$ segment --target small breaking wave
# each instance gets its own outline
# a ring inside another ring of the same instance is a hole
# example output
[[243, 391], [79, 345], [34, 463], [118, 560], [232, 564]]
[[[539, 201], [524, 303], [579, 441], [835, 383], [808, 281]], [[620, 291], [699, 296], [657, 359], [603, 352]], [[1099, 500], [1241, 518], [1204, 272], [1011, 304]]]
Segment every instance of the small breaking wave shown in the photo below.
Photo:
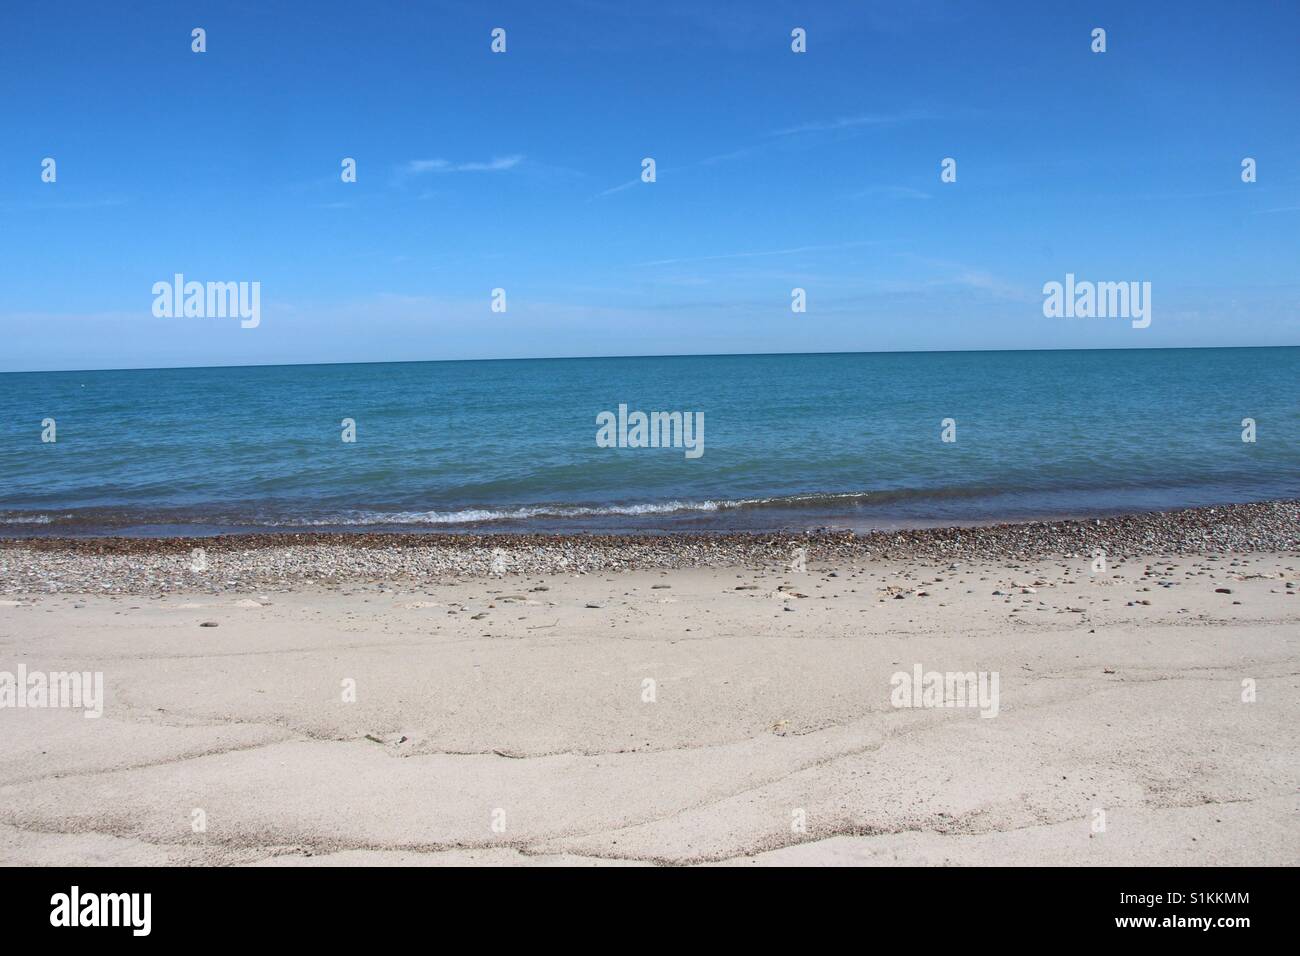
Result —
[[316, 505], [270, 507], [253, 501], [241, 508], [196, 505], [161, 509], [127, 508], [90, 508], [55, 514], [14, 512], [0, 513], [0, 526], [9, 525], [18, 533], [22, 526], [49, 528], [50, 532], [92, 533], [124, 528], [149, 534], [186, 533], [187, 527], [222, 530], [275, 529], [465, 528], [488, 526], [568, 523], [597, 526], [625, 521], [642, 526], [657, 518], [671, 522], [708, 521], [708, 516], [751, 514], [756, 521], [786, 513], [844, 517], [871, 508], [918, 501], [976, 497], [987, 492], [983, 489], [893, 489], [868, 492], [810, 493], [739, 498], [672, 499], [657, 501], [597, 503], [562, 502], [509, 505], [479, 505], [426, 510], [383, 506], [333, 509]]
[[840, 494], [816, 494], [755, 498], [688, 501], [679, 500], [607, 505], [558, 504], [489, 508], [469, 508], [446, 511], [353, 511], [325, 516], [280, 518], [258, 522], [269, 526], [284, 527], [358, 526], [406, 524], [419, 525], [461, 525], [546, 519], [663, 515], [715, 512], [751, 508], [778, 507], [813, 507], [835, 504], [843, 505], [847, 500], [868, 498], [868, 493], [844, 493]]
[[55, 520], [52, 516], [43, 514], [33, 515], [17, 514], [19, 515], [0, 515], [0, 525], [44, 525], [53, 523]]

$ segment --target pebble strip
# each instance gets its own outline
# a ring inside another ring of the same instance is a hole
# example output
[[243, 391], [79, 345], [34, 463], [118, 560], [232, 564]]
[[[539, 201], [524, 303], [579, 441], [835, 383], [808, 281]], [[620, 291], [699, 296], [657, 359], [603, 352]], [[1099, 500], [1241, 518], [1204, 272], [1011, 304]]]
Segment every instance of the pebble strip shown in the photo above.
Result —
[[[190, 538], [0, 538], [0, 594], [61, 593], [158, 594], [188, 592], [288, 591], [307, 585], [386, 584], [488, 576], [504, 567], [506, 576], [698, 567], [769, 567], [789, 564], [797, 548], [804, 548], [810, 564], [858, 560], [948, 561], [959, 560], [1008, 561], [1052, 557], [1089, 557], [1099, 548], [1111, 559], [1161, 555], [1300, 551], [1300, 501], [1290, 500], [1086, 519], [860, 533], [841, 531], [611, 535], [507, 534], [498, 535], [326, 533], [256, 534]], [[192, 570], [194, 549], [203, 549], [204, 570]]]

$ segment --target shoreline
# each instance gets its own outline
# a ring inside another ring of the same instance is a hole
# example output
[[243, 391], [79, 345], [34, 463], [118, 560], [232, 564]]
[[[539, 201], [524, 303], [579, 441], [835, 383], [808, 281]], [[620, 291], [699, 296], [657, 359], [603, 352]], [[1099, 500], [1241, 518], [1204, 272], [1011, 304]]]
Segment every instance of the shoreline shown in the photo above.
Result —
[[0, 593], [108, 592], [145, 594], [181, 591], [283, 590], [306, 584], [419, 581], [452, 577], [506, 577], [519, 574], [560, 574], [692, 568], [767, 567], [789, 565], [801, 548], [808, 563], [856, 561], [1005, 561], [1061, 557], [1090, 559], [1103, 550], [1109, 559], [1168, 554], [1233, 554], [1300, 551], [1300, 501], [1289, 500], [1096, 518], [855, 533], [850, 531], [636, 534], [628, 535], [504, 534], [497, 535], [328, 533], [257, 534], [193, 538], [0, 538]]
[[[943, 509], [942, 500], [931, 500], [926, 508], [875, 513], [824, 506], [804, 508], [808, 500], [877, 499], [876, 495], [861, 493], [790, 496], [784, 499], [651, 503], [627, 511], [590, 509], [586, 506], [564, 506], [553, 513], [538, 505], [535, 513], [445, 520], [403, 520], [403, 513], [374, 512], [372, 520], [342, 520], [264, 521], [217, 516], [198, 520], [194, 515], [163, 510], [102, 514], [93, 518], [65, 508], [61, 519], [0, 509], [0, 544], [9, 541], [115, 541], [138, 540], [166, 541], [319, 539], [456, 537], [505, 539], [614, 538], [710, 537], [807, 534], [889, 534], [897, 532], [1088, 521], [1154, 514], [1300, 502], [1295, 489], [1239, 499], [1210, 497], [1193, 500], [1136, 502], [1124, 499], [1133, 489], [1122, 489], [1104, 504], [1081, 500], [1070, 504], [1041, 502], [1036, 508], [1019, 503], [992, 505], [965, 514]], [[570, 515], [563, 508], [579, 508]], [[466, 512], [486, 513], [477, 507]]]

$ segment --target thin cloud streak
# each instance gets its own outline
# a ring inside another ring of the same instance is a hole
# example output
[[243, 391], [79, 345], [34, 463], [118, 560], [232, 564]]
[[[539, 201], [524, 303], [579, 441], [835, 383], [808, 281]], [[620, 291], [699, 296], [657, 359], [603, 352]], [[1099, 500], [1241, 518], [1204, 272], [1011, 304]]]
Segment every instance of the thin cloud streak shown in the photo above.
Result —
[[895, 114], [867, 114], [850, 117], [844, 117], [828, 121], [818, 121], [773, 131], [768, 135], [781, 137], [813, 132], [826, 132], [868, 126], [883, 126], [931, 118], [931, 114], [919, 110]]
[[[896, 114], [865, 115], [811, 123], [767, 133], [767, 142], [741, 147], [731, 151], [702, 158], [667, 170], [659, 169], [656, 175], [673, 174], [685, 170], [724, 163], [748, 157], [772, 147], [781, 138], [791, 137], [802, 133], [839, 130], [865, 126], [882, 126], [929, 118], [931, 114], [919, 110]], [[590, 201], [623, 191], [637, 184], [640, 180], [633, 180], [597, 193]]]
[[0, 208], [27, 209], [62, 209], [75, 210], [113, 207], [126, 205], [129, 200], [122, 198], [105, 198], [92, 200], [50, 201], [0, 201]]
[[524, 155], [517, 154], [504, 157], [495, 158], [486, 162], [475, 162], [453, 163], [443, 158], [415, 160], [408, 161], [401, 170], [407, 177], [430, 173], [486, 172], [510, 170], [519, 166], [525, 159]]
[[638, 178], [605, 190], [597, 194], [594, 198], [598, 198], [620, 192], [636, 185], [642, 181]]
[[698, 257], [683, 257], [649, 261], [635, 264], [639, 266], [656, 266], [685, 263], [785, 255], [817, 251], [824, 251], [881, 244], [876, 241], [859, 241], [839, 244], [803, 246], [777, 250], [732, 253]]
[[850, 195], [846, 198], [853, 199], [879, 198], [890, 199], [905, 199], [928, 200], [932, 198], [932, 194], [911, 187], [887, 185], [889, 186], [874, 186]]

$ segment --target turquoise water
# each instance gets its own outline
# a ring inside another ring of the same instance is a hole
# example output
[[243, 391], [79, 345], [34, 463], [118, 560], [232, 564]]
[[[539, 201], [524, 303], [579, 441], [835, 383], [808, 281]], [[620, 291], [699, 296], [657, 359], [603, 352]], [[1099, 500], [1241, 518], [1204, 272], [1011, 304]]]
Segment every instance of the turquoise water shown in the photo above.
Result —
[[[780, 355], [453, 362], [0, 374], [0, 534], [197, 533], [256, 529], [525, 530], [661, 530], [900, 526], [1104, 513], [1300, 496], [1300, 348]], [[703, 454], [691, 459], [684, 448], [597, 447], [597, 414], [629, 410], [703, 412]], [[1241, 441], [1243, 417], [1257, 421], [1257, 442]], [[42, 419], [55, 419], [57, 442], [42, 442]], [[944, 418], [956, 420], [956, 442], [940, 441]], [[343, 418], [356, 422], [356, 442], [341, 441]]]

